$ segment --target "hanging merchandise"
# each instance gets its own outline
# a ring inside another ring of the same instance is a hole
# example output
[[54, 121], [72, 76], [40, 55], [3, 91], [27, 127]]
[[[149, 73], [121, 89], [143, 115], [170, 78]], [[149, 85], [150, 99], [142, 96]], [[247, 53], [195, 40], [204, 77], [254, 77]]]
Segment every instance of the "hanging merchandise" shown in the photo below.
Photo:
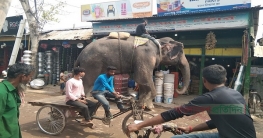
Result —
[[45, 59], [44, 61], [45, 57], [45, 54], [42, 52], [38, 52], [37, 56], [38, 68], [38, 73], [37, 78], [42, 78], [43, 79], [44, 78], [44, 74], [46, 65], [45, 64]]
[[62, 44], [63, 47], [66, 48], [70, 48], [71, 46], [68, 41], [63, 41]]
[[53, 52], [51, 51], [47, 51], [45, 52], [46, 56], [46, 69], [49, 74], [48, 83], [49, 84], [53, 83], [52, 82], [52, 77], [53, 69], [52, 71], [53, 65]]
[[217, 42], [216, 37], [216, 35], [211, 31], [207, 34], [205, 48], [208, 50], [210, 50], [214, 48], [215, 48]]
[[46, 50], [47, 48], [47, 44], [45, 43], [41, 43], [40, 46], [42, 49]]
[[84, 44], [83, 46], [83, 43], [78, 43], [77, 46], [79, 48], [83, 48]]
[[57, 53], [59, 49], [58, 48], [54, 46], [55, 47], [52, 47], [53, 52], [56, 52]]

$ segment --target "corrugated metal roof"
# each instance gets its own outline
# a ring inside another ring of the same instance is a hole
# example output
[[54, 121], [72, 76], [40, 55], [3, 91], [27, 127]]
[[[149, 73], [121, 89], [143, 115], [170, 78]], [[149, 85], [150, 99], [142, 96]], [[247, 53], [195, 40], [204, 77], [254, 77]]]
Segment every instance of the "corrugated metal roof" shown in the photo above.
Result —
[[56, 30], [41, 34], [40, 39], [41, 40], [87, 40], [91, 38], [93, 34], [92, 31], [93, 33], [92, 29], [80, 29], [78, 30]]
[[233, 11], [233, 12], [238, 11], [256, 10], [260, 10], [263, 9], [263, 7], [257, 6], [258, 7], [244, 8], [233, 9], [225, 10], [220, 10], [212, 11], [202, 12], [186, 13], [181, 14], [165, 15], [162, 16], [154, 15], [152, 17], [148, 17], [134, 18], [129, 18], [113, 19], [97, 20], [91, 20], [87, 22], [99, 22], [116, 21], [123, 21], [128, 20], [145, 19], [161, 18], [174, 17], [186, 16], [190, 15], [188, 16], [195, 15], [199, 15], [213, 13], [221, 13]]

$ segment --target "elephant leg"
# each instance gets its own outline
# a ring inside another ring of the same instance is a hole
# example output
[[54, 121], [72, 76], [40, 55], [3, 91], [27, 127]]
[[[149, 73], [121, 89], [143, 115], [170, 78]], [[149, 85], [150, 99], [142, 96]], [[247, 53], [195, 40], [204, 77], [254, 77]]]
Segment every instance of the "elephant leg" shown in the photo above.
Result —
[[139, 85], [139, 101], [140, 105], [142, 105], [146, 106], [150, 109], [154, 108], [153, 102], [152, 101], [156, 95], [156, 91], [154, 85], [151, 75], [149, 74], [150, 77], [145, 77], [148, 79], [142, 79], [136, 80], [136, 77], [135, 80]]
[[86, 69], [86, 73], [83, 79], [84, 90], [87, 97], [90, 97], [91, 96], [91, 92], [93, 88], [94, 83], [97, 78], [101, 73], [102, 71], [102, 67], [99, 67], [97, 66], [93, 68], [84, 68]]

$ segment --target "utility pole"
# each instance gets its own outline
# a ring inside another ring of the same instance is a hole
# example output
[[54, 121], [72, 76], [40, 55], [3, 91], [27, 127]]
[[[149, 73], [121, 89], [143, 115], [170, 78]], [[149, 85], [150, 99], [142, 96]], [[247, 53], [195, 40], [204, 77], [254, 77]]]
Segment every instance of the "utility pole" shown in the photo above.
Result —
[[0, 31], [1, 31], [7, 15], [9, 9], [11, 4], [12, 0], [0, 0]]
[[26, 19], [24, 19], [20, 21], [20, 23], [18, 31], [15, 42], [12, 52], [11, 57], [9, 61], [9, 65], [11, 65], [15, 64], [17, 57], [17, 56], [21, 42], [23, 35], [26, 22]]

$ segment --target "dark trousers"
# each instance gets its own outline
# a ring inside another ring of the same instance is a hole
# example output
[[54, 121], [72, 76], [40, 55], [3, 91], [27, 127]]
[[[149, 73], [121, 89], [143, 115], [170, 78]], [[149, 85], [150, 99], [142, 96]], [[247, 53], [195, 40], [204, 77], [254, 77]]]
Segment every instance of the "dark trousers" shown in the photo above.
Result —
[[152, 41], [158, 46], [160, 46], [159, 42], [153, 37], [148, 34], [142, 34], [141, 37], [150, 39]]
[[[99, 101], [102, 105], [104, 109], [106, 112], [110, 111], [110, 106], [109, 102], [106, 98], [106, 97], [109, 98], [115, 98], [115, 96], [111, 93], [107, 91], [92, 91], [92, 93], [93, 97]], [[121, 103], [117, 102], [117, 104], [116, 102], [117, 106], [119, 109], [123, 109], [123, 105]]]
[[91, 117], [94, 112], [96, 107], [96, 103], [93, 102], [89, 100], [85, 100], [87, 101], [87, 104], [85, 104], [79, 101], [74, 101], [70, 100], [65, 103], [68, 105], [70, 105], [78, 108], [81, 109], [81, 112], [86, 121], [92, 120], [91, 119]]

